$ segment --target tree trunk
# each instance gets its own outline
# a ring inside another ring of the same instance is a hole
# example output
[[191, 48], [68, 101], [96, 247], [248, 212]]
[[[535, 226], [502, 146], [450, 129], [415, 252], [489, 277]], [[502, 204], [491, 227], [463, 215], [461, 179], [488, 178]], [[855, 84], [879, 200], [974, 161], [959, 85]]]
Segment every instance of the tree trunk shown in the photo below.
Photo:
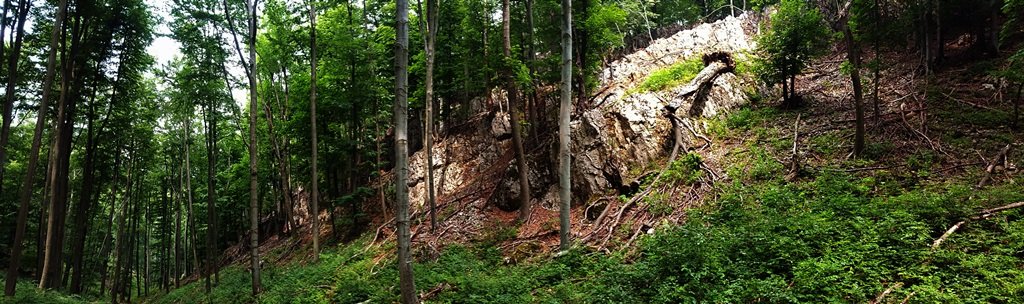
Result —
[[89, 103], [87, 118], [86, 147], [82, 183], [82, 188], [78, 204], [76, 207], [74, 224], [75, 234], [72, 246], [71, 262], [72, 270], [71, 275], [70, 292], [74, 294], [80, 294], [82, 290], [83, 252], [87, 234], [86, 227], [88, 220], [87, 216], [95, 201], [92, 201], [93, 196], [95, 173], [95, 166], [94, 162], [97, 145], [94, 135], [94, 129], [95, 111], [96, 103], [94, 90], [93, 97]]
[[862, 86], [860, 76], [860, 60], [859, 47], [855, 41], [852, 31], [848, 25], [844, 28], [845, 39], [847, 43], [848, 59], [851, 63], [852, 67], [851, 72], [851, 79], [854, 92], [853, 98], [855, 110], [856, 126], [854, 142], [854, 156], [860, 156], [864, 150], [865, 140], [865, 134], [864, 125], [865, 121], [862, 100]]
[[559, 237], [560, 241], [560, 250], [568, 250], [571, 245], [570, 209], [571, 205], [571, 176], [570, 117], [572, 105], [572, 13], [571, 0], [562, 0], [562, 33], [561, 76], [562, 80], [559, 113], [559, 165], [558, 169], [559, 183], [560, 215], [559, 213], [560, 225]]
[[[290, 173], [286, 164], [286, 158], [281, 147], [286, 141], [279, 139], [279, 135], [274, 131], [274, 115], [269, 103], [264, 101], [264, 111], [267, 119], [269, 140], [272, 144], [273, 151], [278, 170], [281, 180], [281, 189], [283, 193], [284, 208], [284, 215], [286, 218], [286, 224], [291, 226], [287, 229], [289, 233], [298, 227], [294, 214], [294, 203], [292, 199], [292, 191], [290, 187]], [[277, 88], [274, 82], [272, 73], [269, 79], [270, 81], [270, 86], [274, 92], [278, 107], [280, 107], [280, 101], [277, 92]]]
[[42, 133], [45, 123], [51, 88], [55, 72], [56, 56], [59, 35], [67, 8], [67, 0], [59, 0], [56, 17], [51, 32], [50, 48], [47, 60], [46, 72], [42, 86], [42, 94], [37, 114], [32, 146], [29, 152], [29, 159], [19, 199], [19, 208], [14, 238], [11, 247], [11, 254], [9, 258], [9, 264], [5, 280], [5, 296], [14, 297], [21, 257], [22, 243], [24, 236], [29, 204], [34, 183], [39, 151], [41, 145]]
[[882, 61], [880, 46], [880, 39], [879, 37], [881, 29], [880, 23], [881, 15], [880, 0], [874, 0], [873, 14], [874, 20], [873, 48], [875, 55], [875, 61], [873, 67], [873, 86], [872, 95], [874, 115], [874, 122], [877, 126], [881, 115], [879, 93], [881, 77], [880, 72], [880, 68]]
[[[519, 186], [520, 212], [518, 217], [519, 221], [523, 222], [527, 221], [530, 214], [530, 190], [528, 176], [528, 170], [523, 143], [519, 112], [519, 99], [517, 87], [513, 71], [505, 71], [507, 84], [507, 94], [509, 105], [510, 124], [512, 133], [513, 147], [516, 153], [516, 161], [519, 179]], [[503, 54], [506, 58], [511, 59], [510, 10], [510, 0], [503, 0]]]
[[182, 236], [183, 232], [182, 227], [182, 204], [181, 202], [184, 196], [182, 193], [183, 188], [181, 183], [183, 170], [179, 170], [178, 176], [179, 180], [178, 190], [174, 200], [174, 210], [175, 215], [174, 224], [174, 265], [172, 274], [173, 274], [174, 287], [179, 289], [181, 275], [183, 268], [182, 256], [184, 252], [182, 249]]
[[[434, 114], [433, 106], [434, 90], [435, 41], [438, 28], [438, 7], [437, 0], [426, 0], [427, 4], [426, 15], [426, 30], [423, 29], [423, 22], [421, 17], [421, 31], [424, 37], [424, 45], [426, 57], [426, 76], [425, 91], [426, 93], [424, 121], [424, 150], [426, 155], [424, 163], [424, 171], [427, 175], [426, 182], [427, 195], [425, 198], [429, 210], [430, 224], [431, 232], [435, 232], [437, 227], [436, 218], [436, 206], [434, 185], [433, 158], [433, 150], [434, 124], [433, 120]], [[422, 6], [419, 11], [423, 11]]]
[[192, 173], [190, 159], [191, 149], [190, 139], [192, 118], [191, 114], [184, 125], [185, 159], [185, 180], [187, 204], [187, 214], [188, 222], [186, 242], [191, 244], [188, 246], [192, 252], [192, 273], [199, 272], [199, 264], [198, 251], [196, 247], [198, 241], [196, 223], [194, 208], [192, 181]]
[[[99, 293], [101, 297], [106, 289], [106, 283], [109, 266], [108, 268], [111, 247], [113, 239], [116, 202], [116, 200], [111, 202], [111, 207], [109, 212], [107, 224], [107, 230], [104, 234], [104, 238], [100, 250], [101, 261], [99, 269], [100, 273], [100, 286]], [[121, 155], [119, 152], [115, 157], [114, 168], [112, 172], [117, 173], [120, 171], [121, 163]], [[110, 197], [116, 197], [115, 191], [116, 191], [117, 182], [115, 181], [110, 189]]]
[[[5, 176], [7, 160], [7, 145], [9, 140], [16, 86], [18, 77], [18, 63], [20, 58], [24, 35], [24, 27], [31, 2], [26, 0], [20, 0], [18, 7], [14, 42], [12, 51], [7, 59], [7, 82], [3, 107], [3, 118], [2, 129], [0, 129], [0, 181], [3, 181]], [[4, 11], [4, 29], [6, 29], [7, 11], [10, 6], [10, 0], [5, 2]], [[4, 59], [4, 52], [0, 51], [0, 60]], [[0, 182], [0, 193], [2, 193], [2, 182]], [[0, 40], [4, 34], [0, 31]]]
[[261, 291], [259, 256], [259, 204], [257, 194], [257, 154], [256, 145], [257, 99], [256, 62], [256, 56], [257, 10], [257, 4], [255, 0], [247, 2], [249, 14], [249, 71], [248, 75], [250, 88], [249, 125], [249, 154], [250, 176], [250, 242], [252, 277], [252, 295], [258, 295]]
[[317, 69], [316, 38], [316, 20], [317, 14], [314, 2], [311, 1], [309, 5], [310, 25], [311, 32], [310, 37], [311, 56], [310, 83], [310, 116], [311, 138], [311, 173], [310, 206], [309, 210], [312, 220], [313, 258], [314, 263], [318, 262], [319, 258], [319, 243], [320, 231], [318, 198], [319, 194], [318, 186], [319, 182], [317, 166], [318, 162], [317, 119], [316, 105]]
[[408, 212], [409, 206], [408, 181], [408, 141], [407, 128], [408, 106], [408, 55], [409, 51], [408, 24], [408, 0], [396, 0], [396, 34], [395, 55], [396, 78], [394, 114], [395, 126], [395, 146], [396, 198], [395, 202], [398, 243], [398, 265], [400, 281], [401, 300], [403, 304], [413, 304], [418, 303], [414, 280], [410, 250], [411, 238], [409, 228], [410, 223]]

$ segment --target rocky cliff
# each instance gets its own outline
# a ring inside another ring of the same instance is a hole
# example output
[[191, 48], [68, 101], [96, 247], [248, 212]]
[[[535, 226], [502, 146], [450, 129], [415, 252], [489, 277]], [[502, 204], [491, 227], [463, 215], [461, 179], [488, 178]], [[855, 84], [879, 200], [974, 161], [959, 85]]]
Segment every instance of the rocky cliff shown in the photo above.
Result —
[[[681, 86], [656, 92], [646, 92], [636, 89], [652, 72], [694, 58], [713, 53], [729, 54], [735, 60], [743, 60], [753, 47], [749, 17], [741, 16], [702, 25], [653, 42], [646, 48], [611, 62], [600, 74], [600, 85], [589, 98], [589, 107], [576, 109], [572, 119], [573, 181], [573, 206], [585, 206], [598, 196], [622, 194], [631, 191], [631, 182], [638, 178], [636, 170], [667, 156], [674, 143], [670, 122], [665, 115], [665, 105], [673, 101], [680, 106], [677, 115], [690, 131], [683, 135], [683, 148], [702, 144], [696, 135], [705, 129], [703, 118], [716, 116], [746, 102], [744, 88], [749, 87], [746, 79], [730, 72], [714, 76], [709, 87], [695, 96], [679, 97]], [[481, 112], [459, 126], [447, 126], [453, 131], [436, 141], [431, 163], [434, 168], [439, 221], [455, 221], [462, 227], [441, 232], [434, 239], [469, 237], [482, 232], [490, 217], [514, 218], [515, 201], [518, 194], [507, 112]], [[527, 139], [531, 188], [535, 217], [547, 222], [548, 217], [557, 218], [557, 191], [554, 170], [556, 145], [552, 136], [541, 136], [550, 140]], [[425, 203], [425, 153], [418, 151], [410, 159], [410, 190], [414, 221], [423, 223], [427, 222]], [[504, 92], [493, 91], [490, 102], [504, 102]], [[573, 208], [574, 223], [584, 220], [582, 208]], [[543, 229], [535, 229], [528, 233], [541, 234]], [[414, 234], [427, 230], [416, 228]]]

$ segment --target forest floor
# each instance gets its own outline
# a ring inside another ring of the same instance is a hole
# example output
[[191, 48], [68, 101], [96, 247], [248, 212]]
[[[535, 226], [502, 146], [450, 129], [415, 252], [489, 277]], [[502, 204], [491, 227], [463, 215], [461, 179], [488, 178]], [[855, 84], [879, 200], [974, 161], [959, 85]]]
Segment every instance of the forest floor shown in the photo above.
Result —
[[[843, 52], [839, 51], [816, 62], [797, 82], [805, 104], [798, 109], [779, 109], [771, 95], [752, 96], [752, 105], [706, 122], [711, 146], [682, 153], [673, 164], [652, 164], [652, 168], [668, 167], [666, 179], [653, 185], [658, 190], [637, 201], [636, 211], [623, 217], [607, 239], [591, 239], [565, 254], [549, 250], [557, 224], [546, 224], [558, 216], [547, 210], [533, 215], [538, 223], [520, 227], [514, 223], [514, 213], [489, 209], [483, 237], [439, 248], [424, 240], [414, 253], [417, 286], [424, 301], [470, 303], [658, 303], [703, 302], [726, 303], [769, 302], [951, 303], [966, 302], [1009, 303], [1024, 298], [1024, 209], [991, 209], [1024, 201], [1018, 166], [1024, 161], [1022, 121], [1013, 115], [1012, 96], [1001, 96], [997, 79], [988, 75], [1004, 61], [964, 59], [956, 51], [934, 78], [923, 77], [913, 53], [885, 52], [883, 62], [892, 62], [881, 71], [879, 116], [875, 117], [870, 84], [866, 85], [867, 145], [862, 157], [851, 156], [854, 123], [849, 80], [840, 70]], [[372, 230], [350, 244], [325, 245], [318, 264], [310, 264], [308, 243], [276, 238], [265, 243], [262, 303], [396, 303], [398, 294], [393, 242], [379, 240]], [[167, 293], [153, 290], [143, 303], [252, 303], [246, 258], [221, 270], [219, 284], [208, 294], [199, 280]], [[74, 303], [82, 299], [21, 291], [28, 303], [41, 299], [57, 303]], [[587, 217], [585, 208], [577, 208], [578, 218]], [[577, 237], [586, 237], [587, 231], [576, 231]], [[632, 197], [612, 197], [626, 202]]]

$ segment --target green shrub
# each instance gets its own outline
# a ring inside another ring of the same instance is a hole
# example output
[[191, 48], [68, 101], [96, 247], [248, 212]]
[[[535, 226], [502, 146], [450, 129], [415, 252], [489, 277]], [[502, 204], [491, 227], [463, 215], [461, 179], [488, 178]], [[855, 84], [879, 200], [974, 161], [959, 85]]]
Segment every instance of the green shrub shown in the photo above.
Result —
[[697, 181], [702, 176], [703, 172], [701, 168], [702, 162], [700, 155], [690, 152], [679, 156], [676, 160], [672, 162], [662, 175], [661, 179], [659, 182], [660, 185], [674, 184], [679, 183], [691, 184]]

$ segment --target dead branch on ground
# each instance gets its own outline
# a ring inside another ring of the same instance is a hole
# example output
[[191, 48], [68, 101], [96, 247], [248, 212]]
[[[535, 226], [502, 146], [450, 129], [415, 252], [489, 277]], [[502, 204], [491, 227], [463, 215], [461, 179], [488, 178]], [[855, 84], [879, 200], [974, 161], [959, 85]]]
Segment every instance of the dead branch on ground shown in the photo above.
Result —
[[961, 227], [965, 224], [971, 221], [981, 220], [989, 218], [997, 213], [1022, 207], [1024, 207], [1024, 202], [1018, 202], [1006, 205], [981, 211], [977, 214], [959, 222], [950, 227], [945, 233], [933, 242], [932, 246], [932, 250], [937, 249], [941, 244], [944, 241]]

